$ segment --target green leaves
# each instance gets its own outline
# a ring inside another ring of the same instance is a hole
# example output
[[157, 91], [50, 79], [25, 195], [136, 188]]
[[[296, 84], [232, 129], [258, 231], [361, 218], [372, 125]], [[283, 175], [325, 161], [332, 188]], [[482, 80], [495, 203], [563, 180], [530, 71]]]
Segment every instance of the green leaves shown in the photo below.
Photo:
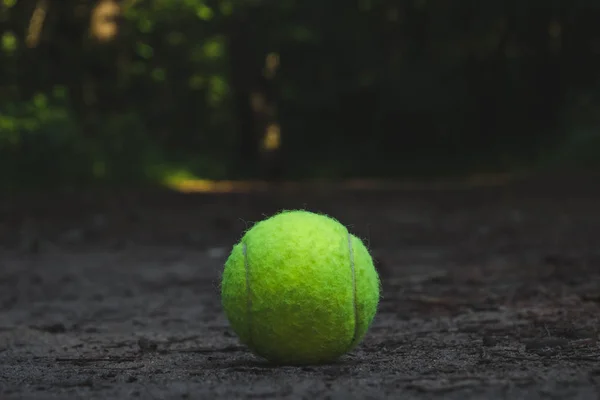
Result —
[[154, 52], [153, 48], [149, 45], [145, 43], [136, 43], [136, 51], [138, 55], [145, 59], [149, 59], [153, 57]]
[[196, 14], [201, 20], [205, 21], [209, 21], [214, 17], [214, 13], [212, 9], [209, 7], [203, 4], [199, 4], [196, 8]]
[[17, 146], [22, 143], [25, 137], [38, 136], [48, 134], [47, 127], [64, 124], [70, 124], [70, 114], [67, 107], [68, 103], [65, 88], [60, 86], [55, 86], [50, 95], [40, 92], [35, 94], [27, 101], [17, 102], [5, 104], [3, 108], [4, 112], [0, 114], [0, 151], [4, 148]]
[[224, 56], [225, 52], [224, 38], [221, 36], [216, 36], [206, 40], [203, 46], [203, 50], [204, 56], [210, 59], [214, 60]]
[[218, 106], [223, 101], [225, 97], [228, 93], [229, 87], [227, 82], [225, 78], [221, 75], [214, 75], [209, 78], [208, 83], [209, 81], [208, 103], [212, 106]]
[[14, 53], [17, 49], [18, 44], [17, 39], [17, 38], [14, 33], [9, 31], [10, 32], [5, 32], [2, 34], [1, 41], [2, 51], [9, 54]]

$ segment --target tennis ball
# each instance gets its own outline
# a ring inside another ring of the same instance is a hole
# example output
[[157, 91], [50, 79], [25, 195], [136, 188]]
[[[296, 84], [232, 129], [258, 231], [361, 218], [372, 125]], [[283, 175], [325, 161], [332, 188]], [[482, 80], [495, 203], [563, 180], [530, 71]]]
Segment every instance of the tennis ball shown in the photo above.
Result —
[[369, 252], [361, 240], [347, 231], [345, 226], [327, 216], [306, 211], [296, 210], [281, 212], [256, 224], [244, 234], [239, 243], [235, 244], [225, 264], [221, 284], [222, 305], [232, 328], [242, 343], [259, 356], [273, 363], [293, 365], [320, 364], [332, 362], [358, 345], [364, 337], [376, 313], [380, 295], [380, 281]]

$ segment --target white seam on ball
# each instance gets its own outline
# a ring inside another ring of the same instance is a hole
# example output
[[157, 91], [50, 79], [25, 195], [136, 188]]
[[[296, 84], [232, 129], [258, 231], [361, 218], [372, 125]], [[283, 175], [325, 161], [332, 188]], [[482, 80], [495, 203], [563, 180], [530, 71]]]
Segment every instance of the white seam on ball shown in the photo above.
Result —
[[244, 257], [244, 264], [246, 281], [247, 295], [247, 317], [248, 335], [248, 339], [251, 344], [252, 342], [252, 317], [251, 313], [252, 307], [252, 300], [250, 282], [250, 268], [247, 255], [247, 247], [245, 243], [243, 243], [242, 249]]
[[351, 346], [354, 342], [358, 334], [358, 308], [356, 299], [357, 297], [357, 289], [356, 280], [355, 265], [354, 250], [352, 244], [352, 236], [348, 231], [348, 241], [349, 249], [350, 263], [352, 274], [353, 297], [354, 315], [354, 334], [351, 342]]

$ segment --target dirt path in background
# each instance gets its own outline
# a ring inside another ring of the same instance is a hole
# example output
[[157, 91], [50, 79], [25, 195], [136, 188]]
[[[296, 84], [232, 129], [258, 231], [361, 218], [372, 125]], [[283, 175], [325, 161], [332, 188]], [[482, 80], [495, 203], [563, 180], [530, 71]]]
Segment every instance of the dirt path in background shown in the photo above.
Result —
[[[48, 198], [46, 205], [20, 199], [18, 203], [3, 203], [0, 225], [0, 399], [304, 399], [540, 399], [597, 399], [600, 392], [600, 347], [597, 342], [600, 321], [600, 195], [590, 192], [590, 185], [563, 187], [525, 184], [518, 187], [456, 191], [346, 192], [340, 193], [225, 195], [124, 194], [118, 198], [98, 195]], [[299, 208], [333, 214], [360, 236], [368, 239], [383, 281], [384, 295], [375, 323], [362, 346], [333, 365], [300, 368], [268, 366], [240, 347], [221, 311], [218, 291], [219, 275], [229, 248], [247, 225], [282, 208]]]

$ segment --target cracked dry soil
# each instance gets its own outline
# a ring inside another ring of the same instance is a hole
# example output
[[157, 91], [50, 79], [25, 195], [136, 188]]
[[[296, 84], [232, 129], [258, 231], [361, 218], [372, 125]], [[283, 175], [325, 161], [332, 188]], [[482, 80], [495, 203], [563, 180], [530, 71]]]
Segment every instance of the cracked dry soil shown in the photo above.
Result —
[[[584, 184], [582, 189], [526, 184], [507, 187], [438, 191], [340, 192], [320, 190], [308, 193], [179, 195], [166, 193], [47, 195], [43, 204], [36, 201], [36, 196], [6, 199], [2, 204], [0, 226], [0, 399], [384, 399], [597, 399], [600, 391], [600, 347], [597, 342], [600, 318], [600, 196]], [[367, 241], [375, 257], [383, 286], [383, 296], [375, 322], [361, 346], [332, 365], [304, 367], [271, 367], [242, 348], [229, 328], [219, 303], [219, 276], [229, 249], [248, 225], [283, 208], [303, 208], [332, 214]]]

